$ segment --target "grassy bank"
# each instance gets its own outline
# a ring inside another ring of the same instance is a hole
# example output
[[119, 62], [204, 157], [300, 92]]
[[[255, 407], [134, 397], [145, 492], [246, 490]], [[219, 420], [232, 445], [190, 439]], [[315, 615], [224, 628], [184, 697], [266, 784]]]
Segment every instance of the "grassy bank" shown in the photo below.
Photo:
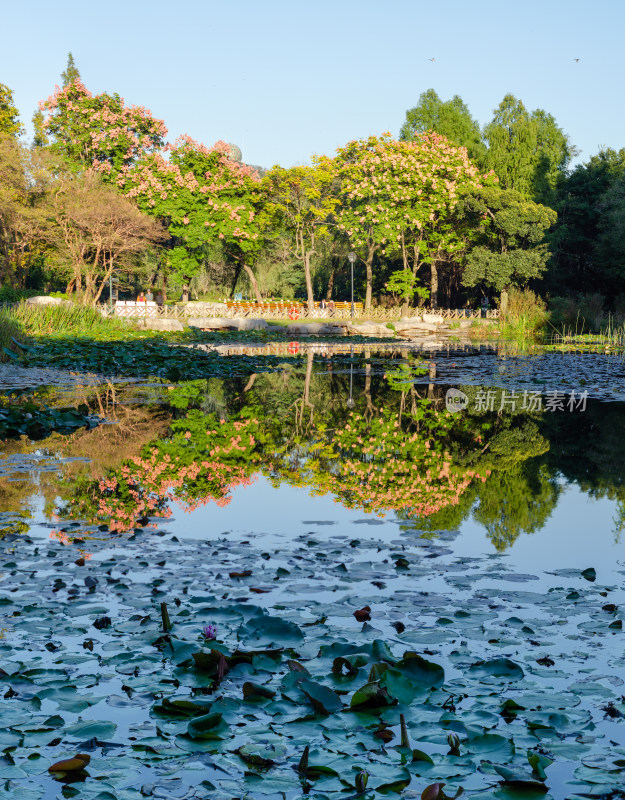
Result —
[[76, 335], [94, 335], [114, 332], [126, 332], [132, 330], [130, 324], [115, 318], [105, 318], [96, 310], [92, 308], [71, 304], [44, 306], [29, 305], [25, 301], [5, 309], [2, 313], [5, 319], [22, 330], [26, 336], [40, 336], [58, 333]]

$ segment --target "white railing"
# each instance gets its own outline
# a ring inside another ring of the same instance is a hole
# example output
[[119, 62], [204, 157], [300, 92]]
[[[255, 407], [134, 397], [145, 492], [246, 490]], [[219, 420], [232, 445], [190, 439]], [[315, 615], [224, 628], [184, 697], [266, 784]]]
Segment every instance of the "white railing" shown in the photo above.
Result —
[[[334, 308], [319, 308], [309, 311], [306, 306], [283, 304], [253, 304], [198, 303], [159, 306], [154, 302], [117, 301], [113, 307], [105, 304], [99, 306], [103, 314], [124, 318], [162, 317], [172, 319], [184, 319], [190, 317], [210, 317], [233, 318], [249, 317], [271, 319], [308, 320], [349, 320], [351, 316], [351, 309], [348, 303], [337, 304]], [[355, 318], [384, 321], [396, 321], [402, 317], [421, 317], [423, 313], [437, 314], [447, 320], [480, 319], [483, 315], [482, 310], [466, 309], [439, 309], [411, 308], [404, 315], [399, 307], [390, 308], [376, 307], [365, 313], [361, 303], [355, 309]], [[490, 309], [485, 312], [486, 319], [499, 319], [499, 309]]]

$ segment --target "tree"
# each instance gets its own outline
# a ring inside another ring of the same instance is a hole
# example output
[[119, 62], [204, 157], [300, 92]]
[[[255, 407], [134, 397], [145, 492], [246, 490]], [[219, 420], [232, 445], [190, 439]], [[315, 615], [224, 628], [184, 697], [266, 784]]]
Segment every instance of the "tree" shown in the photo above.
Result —
[[472, 118], [468, 108], [459, 96], [455, 95], [451, 100], [443, 102], [433, 88], [421, 93], [417, 106], [407, 111], [405, 121], [400, 130], [400, 141], [411, 141], [424, 132], [433, 131], [445, 137], [454, 145], [466, 147], [469, 157], [480, 165], [484, 162], [486, 149], [478, 122]]
[[545, 203], [554, 202], [559, 181], [563, 179], [566, 168], [575, 150], [570, 144], [568, 138], [557, 125], [553, 116], [539, 109], [530, 114], [520, 100], [508, 93], [496, 109], [493, 120], [485, 127], [484, 134], [489, 146], [487, 164], [499, 178], [501, 187], [505, 189], [514, 189], [526, 197]]
[[40, 103], [40, 110], [48, 114], [44, 121], [45, 132], [52, 138], [52, 148], [79, 168], [92, 167], [100, 172], [107, 178], [113, 180], [125, 168], [129, 168], [141, 158], [162, 148], [167, 131], [163, 121], [154, 118], [149, 110], [142, 107], [126, 106], [123, 99], [117, 94], [110, 95], [105, 93], [93, 96], [79, 80], [75, 80], [62, 88], [55, 87], [55, 91], [47, 100]]
[[41, 110], [34, 111], [32, 118], [32, 123], [34, 131], [33, 143], [33, 147], [39, 148], [49, 146], [49, 139], [46, 132], [44, 116]]
[[546, 231], [555, 224], [557, 217], [556, 211], [526, 199], [518, 192], [490, 186], [464, 193], [458, 205], [457, 214], [466, 226], [472, 245], [468, 252], [462, 279], [463, 286], [485, 285], [499, 292], [511, 285], [524, 287], [530, 279], [540, 277], [545, 270], [550, 253], [548, 246], [544, 241]]
[[603, 194], [598, 203], [598, 210], [600, 214], [598, 225], [598, 234], [593, 250], [593, 256], [596, 263], [602, 265], [603, 277], [602, 281], [604, 289], [611, 290], [617, 293], [622, 290], [623, 282], [625, 275], [625, 178], [621, 177], [613, 183]]
[[306, 282], [308, 308], [311, 312], [314, 308], [314, 299], [311, 270], [311, 257], [319, 251], [320, 242], [330, 239], [328, 222], [339, 200], [334, 193], [334, 184], [335, 178], [331, 160], [326, 157], [318, 157], [313, 167], [298, 166], [286, 169], [276, 165], [264, 177], [263, 186], [268, 202], [267, 213], [273, 217], [274, 222], [283, 226], [289, 233], [290, 249], [294, 256], [303, 262]]
[[[549, 286], [560, 293], [567, 290], [581, 292], [606, 291], [606, 266], [610, 271], [612, 264], [611, 255], [604, 251], [598, 253], [597, 242], [605, 233], [604, 216], [608, 208], [603, 201], [607, 192], [625, 176], [625, 148], [618, 151], [607, 147], [591, 157], [587, 163], [576, 166], [561, 187], [558, 207], [559, 221], [550, 240], [554, 251], [548, 276]], [[606, 263], [600, 258], [609, 258]]]
[[80, 82], [81, 80], [80, 72], [76, 66], [72, 53], [69, 51], [66, 69], [61, 74], [63, 88], [64, 88], [76, 82]]
[[27, 147], [10, 135], [0, 133], [0, 283], [20, 287], [25, 285], [29, 268], [42, 254], [43, 229], [45, 225], [45, 213], [42, 202], [47, 186], [44, 171], [39, 168], [37, 154], [30, 152]]
[[489, 144], [488, 164], [499, 178], [501, 187], [505, 189], [514, 189], [527, 197], [531, 196], [535, 150], [537, 143], [537, 132], [524, 105], [512, 95], [507, 94], [496, 110], [493, 120], [485, 127], [485, 137]]
[[555, 207], [558, 191], [564, 181], [571, 158], [579, 152], [571, 145], [568, 137], [557, 124], [554, 117], [540, 109], [536, 109], [532, 114], [532, 121], [536, 126], [536, 151], [534, 159], [534, 166], [532, 198], [537, 202]]
[[261, 234], [264, 228], [260, 180], [252, 168], [231, 159], [229, 144], [219, 141], [211, 149], [183, 135], [171, 148], [168, 162], [158, 153], [149, 154], [133, 167], [124, 167], [116, 180], [117, 186], [146, 212], [161, 219], [167, 227], [172, 238], [167, 255], [168, 267], [185, 283], [197, 274], [207, 245], [220, 242], [228, 256], [236, 265], [237, 275], [244, 269], [250, 279], [259, 302], [263, 300], [252, 267], [262, 243]]
[[477, 168], [469, 162], [466, 149], [456, 147], [434, 132], [428, 132], [409, 142], [393, 141], [389, 134], [349, 143], [339, 150], [335, 162], [336, 173], [340, 184], [341, 204], [337, 211], [337, 228], [366, 265], [366, 290], [365, 311], [371, 309], [374, 259], [378, 254], [401, 257], [404, 268], [416, 273], [422, 264], [429, 264], [431, 301], [436, 308], [438, 293], [438, 265], [465, 245], [456, 229], [452, 215], [461, 189], [480, 186]]
[[15, 138], [21, 135], [25, 131], [19, 119], [19, 112], [14, 104], [12, 90], [4, 84], [0, 83], [0, 134], [8, 135]]
[[75, 291], [84, 304], [97, 302], [106, 283], [116, 270], [129, 265], [128, 261], [163, 239], [163, 232], [158, 222], [142, 212], [131, 202], [112, 187], [104, 183], [97, 173], [90, 171], [81, 176], [66, 175], [55, 184], [50, 198], [51, 226], [48, 232], [48, 240], [55, 250], [60, 264], [64, 264], [69, 276], [67, 292]]

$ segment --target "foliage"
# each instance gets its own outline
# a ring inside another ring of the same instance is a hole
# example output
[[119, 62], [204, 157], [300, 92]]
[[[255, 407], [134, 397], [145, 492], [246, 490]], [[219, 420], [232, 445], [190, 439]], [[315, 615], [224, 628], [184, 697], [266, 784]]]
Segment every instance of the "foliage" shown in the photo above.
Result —
[[2, 285], [0, 288], [0, 304], [13, 304], [31, 297], [39, 295], [38, 291], [34, 289], [20, 289], [10, 285]]
[[555, 224], [557, 215], [553, 210], [526, 199], [518, 191], [501, 189], [494, 187], [485, 187], [464, 193], [458, 208], [458, 217], [466, 223], [473, 240], [473, 246], [467, 256], [462, 281], [465, 286], [481, 285], [500, 291], [511, 285], [525, 286], [530, 279], [539, 277], [544, 273], [550, 253], [548, 245], [544, 241], [546, 231]]
[[319, 252], [324, 242], [330, 241], [330, 231], [328, 224], [338, 202], [334, 189], [335, 178], [331, 160], [326, 157], [317, 157], [313, 167], [298, 166], [286, 169], [275, 165], [263, 178], [263, 186], [267, 200], [267, 213], [274, 223], [285, 228], [288, 233], [291, 252], [303, 262], [306, 282], [308, 306], [311, 311], [314, 307], [314, 300], [311, 270], [311, 257]]
[[91, 166], [106, 176], [113, 178], [124, 168], [130, 167], [141, 157], [162, 149], [167, 130], [163, 122], [152, 117], [151, 112], [143, 107], [133, 106], [127, 107], [120, 95], [103, 93], [93, 96], [78, 78], [61, 88], [55, 87], [54, 94], [40, 104], [40, 110], [47, 113], [44, 123], [46, 132], [52, 139], [52, 147], [67, 158], [71, 164], [82, 167]]
[[493, 119], [483, 130], [489, 145], [487, 159], [488, 166], [497, 174], [503, 189], [514, 189], [526, 197], [541, 203], [554, 203], [559, 182], [563, 179], [568, 162], [575, 152], [567, 137], [557, 125], [553, 116], [539, 109], [530, 114], [520, 100], [508, 93], [496, 109]]
[[71, 52], [69, 52], [68, 56], [66, 69], [61, 74], [63, 89], [69, 85], [81, 80], [80, 73], [75, 63], [74, 58]]
[[484, 164], [486, 150], [478, 122], [472, 118], [468, 108], [458, 95], [447, 101], [443, 102], [433, 88], [421, 93], [417, 107], [407, 110], [405, 121], [400, 130], [400, 140], [409, 141], [428, 131], [434, 131], [449, 140], [452, 144], [466, 148], [469, 158], [480, 166]]
[[251, 272], [251, 265], [261, 244], [262, 220], [258, 213], [261, 201], [258, 175], [252, 168], [231, 159], [229, 145], [219, 141], [210, 149], [186, 136], [182, 136], [171, 149], [168, 162], [159, 154], [151, 154], [142, 159], [135, 167], [123, 169], [117, 179], [117, 185], [127, 197], [134, 199], [143, 210], [162, 219], [168, 227], [174, 246], [167, 254], [167, 262], [170, 270], [186, 281], [198, 273], [205, 247], [219, 242], [239, 266]]
[[111, 186], [104, 184], [97, 173], [90, 170], [83, 174], [61, 178], [55, 184], [49, 202], [54, 222], [47, 228], [46, 235], [60, 263], [67, 265], [68, 281], [67, 292], [75, 291], [80, 301], [86, 304], [97, 302], [110, 277], [132, 264], [132, 260], [165, 238], [161, 226]]
[[45, 180], [41, 180], [44, 171], [40, 169], [38, 154], [31, 153], [21, 142], [5, 134], [0, 134], [0, 284], [24, 288], [31, 273], [38, 264], [45, 249], [43, 233], [47, 223], [43, 203], [45, 195]]
[[250, 418], [228, 421], [204, 414], [198, 410], [191, 410], [183, 420], [172, 423], [170, 436], [146, 446], [141, 455], [133, 458], [97, 481], [83, 481], [76, 489], [64, 512], [70, 518], [89, 519], [99, 524], [106, 523], [110, 530], [120, 532], [132, 529], [142, 517], [152, 515], [167, 517], [172, 514], [167, 505], [173, 498], [190, 511], [213, 500], [222, 507], [230, 501], [230, 492], [236, 486], [249, 484], [254, 465], [253, 452], [258, 421]]
[[388, 291], [399, 296], [403, 300], [412, 300], [416, 293], [423, 301], [429, 296], [429, 292], [423, 287], [417, 285], [417, 275], [408, 269], [394, 271], [389, 277], [386, 287]]
[[[618, 201], [605, 203], [603, 198], [618, 200], [618, 191], [610, 195], [613, 186], [617, 186], [625, 175], [625, 148], [618, 151], [608, 148], [592, 156], [587, 163], [576, 166], [561, 188], [558, 206], [559, 220], [551, 240], [554, 253], [547, 279], [548, 285], [553, 293], [602, 291], [605, 295], [620, 291], [621, 263], [618, 259], [618, 250], [610, 252], [610, 247], [599, 259], [597, 249], [599, 240], [603, 237], [603, 247], [610, 241], [609, 225], [603, 215], [618, 210]], [[612, 253], [617, 255], [617, 260], [612, 260]]]
[[0, 309], [0, 362], [14, 360], [23, 354], [23, 349], [16, 345], [16, 341], [24, 344], [24, 336], [21, 328], [8, 312]]
[[478, 170], [468, 161], [466, 150], [455, 147], [437, 133], [429, 132], [410, 142], [399, 142], [391, 139], [390, 134], [350, 143], [339, 150], [335, 161], [337, 174], [341, 187], [342, 202], [337, 211], [337, 227], [365, 264], [367, 273], [366, 312], [371, 307], [374, 255], [401, 256], [405, 268], [416, 273], [422, 264], [429, 264], [432, 272], [432, 300], [435, 305], [438, 286], [434, 276], [438, 262], [452, 255], [464, 246], [451, 218], [461, 189], [479, 186]]
[[19, 119], [19, 112], [14, 104], [12, 90], [4, 84], [0, 83], [0, 136], [8, 136], [16, 138], [24, 132], [24, 128]]
[[548, 301], [551, 325], [557, 330], [567, 335], [580, 335], [592, 330], [599, 331], [606, 320], [606, 314], [604, 306], [604, 299], [600, 294], [596, 293], [583, 293], [574, 295], [550, 297]]
[[528, 289], [519, 289], [512, 287], [509, 292], [508, 305], [502, 328], [502, 334], [522, 339], [535, 336], [544, 330], [549, 319], [546, 303], [532, 291]]
[[69, 336], [108, 334], [118, 335], [130, 332], [128, 323], [117, 319], [104, 319], [100, 313], [94, 309], [71, 304], [38, 306], [22, 302], [15, 307], [7, 309], [3, 312], [6, 322], [12, 324], [29, 336], [38, 337], [44, 337], [54, 334]]

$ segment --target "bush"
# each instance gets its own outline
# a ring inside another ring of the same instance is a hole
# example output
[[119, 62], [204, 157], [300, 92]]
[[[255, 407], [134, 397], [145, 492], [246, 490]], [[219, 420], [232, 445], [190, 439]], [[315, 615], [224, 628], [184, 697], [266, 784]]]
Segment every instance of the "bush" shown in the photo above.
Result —
[[502, 319], [502, 334], [519, 338], [526, 338], [535, 336], [544, 331], [550, 318], [545, 301], [528, 289], [511, 288], [509, 292], [508, 303], [505, 315]]
[[[594, 331], [599, 331], [604, 323], [607, 323], [609, 316], [604, 309], [604, 299], [599, 293], [581, 293], [562, 297], [554, 297], [550, 299], [549, 304], [551, 315], [551, 323], [556, 330], [567, 333], [582, 334]], [[618, 297], [614, 304], [617, 314], [622, 311]]]
[[40, 292], [36, 290], [30, 290], [18, 289], [5, 285], [0, 287], [0, 304], [11, 304], [19, 302], [33, 296], [37, 296]]

